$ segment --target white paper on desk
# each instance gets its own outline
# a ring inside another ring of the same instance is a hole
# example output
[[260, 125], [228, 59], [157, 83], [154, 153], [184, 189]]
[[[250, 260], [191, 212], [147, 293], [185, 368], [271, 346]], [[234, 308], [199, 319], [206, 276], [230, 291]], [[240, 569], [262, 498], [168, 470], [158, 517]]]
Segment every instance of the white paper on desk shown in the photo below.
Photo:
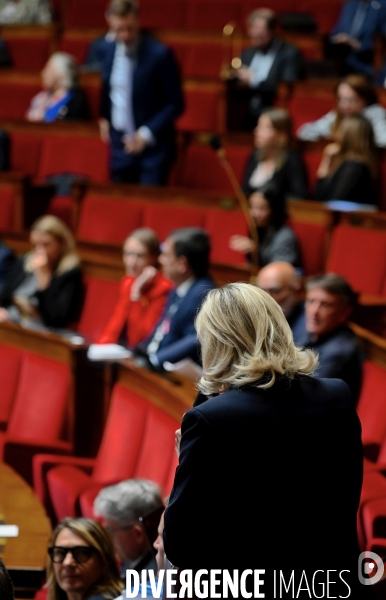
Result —
[[163, 366], [166, 371], [173, 372], [189, 378], [195, 381], [201, 377], [203, 373], [203, 371], [201, 367], [191, 359], [187, 358], [177, 362], [176, 363], [164, 362]]
[[6, 525], [2, 524], [1, 526], [0, 524], [0, 538], [5, 538], [18, 537], [19, 533], [19, 529], [17, 525]]
[[122, 346], [115, 344], [91, 344], [88, 349], [87, 356], [89, 360], [94, 361], [113, 361], [132, 357], [132, 352]]

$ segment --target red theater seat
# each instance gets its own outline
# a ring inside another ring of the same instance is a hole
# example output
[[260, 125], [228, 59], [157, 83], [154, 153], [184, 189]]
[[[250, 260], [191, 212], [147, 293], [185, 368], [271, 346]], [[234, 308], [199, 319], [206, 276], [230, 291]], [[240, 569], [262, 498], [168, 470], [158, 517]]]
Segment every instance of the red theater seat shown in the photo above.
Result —
[[18, 381], [22, 355], [20, 350], [0, 343], [0, 374], [1, 384], [0, 407], [0, 429], [4, 429], [9, 419], [15, 397]]
[[204, 209], [198, 208], [194, 208], [161, 203], [163, 205], [149, 204], [144, 207], [143, 222], [143, 226], [153, 228], [157, 233], [161, 241], [164, 240], [172, 230], [183, 227], [204, 227], [205, 213]]
[[119, 293], [119, 282], [112, 281], [93, 277], [84, 277], [85, 291], [85, 298], [81, 315], [77, 329], [89, 342], [96, 342], [103, 330], [110, 316], [117, 301]]
[[334, 229], [326, 270], [343, 275], [358, 292], [376, 295], [381, 295], [382, 287], [386, 273], [386, 234], [378, 231], [354, 227], [346, 225], [339, 225]]
[[80, 239], [89, 241], [102, 242], [114, 244], [122, 244], [130, 232], [142, 226], [143, 220], [143, 205], [139, 203], [129, 202], [125, 202], [125, 200], [118, 200], [108, 196], [104, 197], [94, 196], [90, 194], [83, 199], [81, 204], [77, 236]]
[[17, 217], [18, 201], [15, 188], [11, 185], [7, 185], [0, 182], [0, 203], [1, 207], [0, 216], [0, 231], [10, 232], [18, 229], [18, 221]]
[[[365, 449], [365, 453], [368, 458], [375, 460], [382, 442], [386, 439], [386, 370], [382, 368], [370, 361], [366, 359], [363, 369], [363, 378], [360, 397], [357, 410], [362, 426], [362, 438]], [[385, 460], [381, 462], [386, 462], [386, 445], [385, 448]]]
[[221, 85], [214, 84], [211, 81], [206, 84], [201, 83], [197, 86], [194, 82], [190, 82], [184, 89], [186, 105], [185, 112], [177, 121], [177, 128], [182, 131], [193, 131], [222, 132], [224, 125], [223, 121], [224, 115], [222, 115], [223, 109], [222, 103], [223, 95], [223, 90]]
[[312, 223], [296, 221], [291, 221], [288, 223], [295, 233], [299, 244], [304, 272], [306, 276], [314, 275], [324, 271], [326, 244], [326, 226]]
[[248, 226], [245, 218], [242, 212], [221, 210], [217, 209], [210, 209], [206, 211], [205, 228], [210, 235], [212, 247], [211, 254], [211, 261], [214, 262], [234, 264], [246, 264], [246, 260], [244, 254], [235, 251], [229, 248], [229, 241], [231, 236], [237, 234], [242, 235], [246, 235], [248, 231]]
[[20, 27], [2, 28], [2, 38], [5, 42], [11, 58], [12, 63], [12, 67], [27, 71], [40, 71], [46, 63], [52, 50], [54, 31], [50, 28], [43, 26], [34, 26], [32, 29], [30, 26]]
[[305, 123], [315, 121], [333, 109], [334, 103], [334, 99], [333, 95], [320, 98], [316, 96], [308, 96], [304, 97], [296, 95], [296, 87], [294, 94], [291, 98], [288, 105], [288, 109], [292, 118], [293, 122], [294, 131], [297, 131], [298, 128]]
[[320, 163], [322, 159], [322, 152], [303, 152], [303, 160], [306, 168], [308, 184], [311, 198], [313, 196], [313, 192], [315, 188], [317, 180], [317, 173]]
[[77, 27], [104, 27], [106, 24], [105, 14], [108, 1], [106, 0], [67, 0], [66, 25]]
[[48, 494], [58, 520], [70, 515], [75, 516], [81, 514], [81, 509], [90, 514], [94, 497], [102, 487], [132, 477], [152, 477], [163, 489], [164, 493], [169, 493], [170, 489], [164, 489], [170, 482], [170, 468], [175, 465], [174, 432], [179, 423], [139, 395], [126, 389], [121, 384], [116, 384], [113, 391], [109, 413], [101, 444], [96, 459], [63, 458], [46, 455], [34, 457], [35, 489], [41, 498], [46, 498]]
[[24, 173], [34, 178], [36, 178], [38, 172], [43, 139], [41, 135], [35, 134], [27, 134], [16, 132], [12, 132], [10, 135], [11, 139], [10, 158], [10, 162], [11, 170]]
[[218, 78], [224, 58], [224, 50], [222, 44], [217, 42], [202, 41], [193, 43], [189, 40], [185, 41], [170, 41], [168, 44], [173, 50], [180, 65], [181, 71], [183, 76], [189, 78]]
[[74, 136], [49, 136], [44, 138], [42, 148], [37, 176], [37, 180], [42, 180], [51, 175], [62, 173], [72, 173], [92, 180], [96, 182], [104, 182], [109, 180], [108, 159], [108, 150], [106, 145], [99, 139], [93, 139]]
[[176, 29], [185, 29], [186, 17], [185, 15], [187, 2], [179, 0], [163, 0], [161, 11], [159, 0], [141, 0], [141, 23], [144, 28], [157, 29], [161, 28]]
[[24, 477], [28, 482], [32, 484], [32, 458], [33, 454], [44, 451], [52, 451], [60, 453], [69, 453], [72, 449], [72, 444], [68, 441], [70, 424], [68, 420], [69, 413], [70, 383], [70, 371], [68, 365], [26, 351], [22, 357], [19, 376], [13, 404], [6, 431], [2, 438], [3, 453], [2, 458]]
[[32, 98], [41, 91], [41, 85], [35, 81], [23, 80], [21, 76], [15, 82], [15, 74], [7, 78], [5, 72], [3, 77], [0, 78], [0, 118], [5, 119], [22, 119], [24, 118]]
[[231, 22], [236, 23], [240, 22], [241, 16], [240, 3], [233, 0], [212, 0], [209, 2], [206, 0], [191, 0], [186, 2], [186, 8], [187, 28], [191, 29], [216, 31], [221, 32], [226, 24]]

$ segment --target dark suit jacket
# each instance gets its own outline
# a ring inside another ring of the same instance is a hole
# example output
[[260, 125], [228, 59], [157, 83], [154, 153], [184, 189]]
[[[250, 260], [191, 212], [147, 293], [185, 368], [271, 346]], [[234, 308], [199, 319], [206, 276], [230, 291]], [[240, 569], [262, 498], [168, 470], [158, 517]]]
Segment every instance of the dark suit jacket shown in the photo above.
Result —
[[[356, 527], [356, 517], [362, 481], [362, 460], [361, 429], [348, 388], [342, 381], [319, 379], [303, 376], [291, 381], [284, 377], [265, 390], [250, 386], [231, 390], [210, 399], [187, 412], [183, 418], [180, 456], [169, 504], [165, 513], [164, 545], [167, 558], [180, 569], [267, 569], [263, 591], [267, 599], [273, 599], [273, 569], [293, 570], [298, 583], [303, 569], [313, 572], [319, 569], [350, 569], [353, 573], [347, 578], [356, 586], [358, 550]], [[347, 595], [347, 587], [341, 583], [335, 587], [337, 597]], [[358, 600], [363, 596], [351, 595]]]
[[[83, 292], [82, 276], [79, 268], [75, 267], [64, 272], [59, 275], [54, 275], [48, 287], [44, 290], [36, 292], [35, 297], [37, 304], [37, 309], [44, 325], [48, 327], [63, 328], [75, 322], [79, 317], [82, 306]], [[26, 276], [26, 272], [24, 268], [25, 257], [21, 257], [17, 261], [12, 271], [6, 281], [0, 295], [0, 306], [7, 308], [12, 304], [12, 297], [14, 292]]]
[[[366, 8], [366, 15], [357, 38], [361, 45], [360, 52], [365, 52], [374, 48], [374, 39], [376, 34], [385, 35], [386, 25], [386, 4], [385, 0], [377, 0], [376, 2], [368, 1]], [[350, 34], [351, 26], [360, 0], [349, 0], [348, 2], [344, 2], [338, 19], [329, 36], [333, 36], [339, 33], [343, 33]]]
[[72, 92], [72, 96], [68, 102], [61, 110], [58, 115], [57, 120], [90, 120], [90, 110], [88, 102], [85, 95], [83, 91], [80, 87], [75, 87], [71, 90]]
[[366, 164], [353, 160], [345, 160], [329, 177], [325, 177], [317, 180], [314, 195], [316, 200], [328, 201], [329, 200], [345, 200], [364, 204], [379, 205], [379, 200], [375, 185], [369, 168]]
[[[184, 103], [178, 66], [171, 49], [147, 35], [141, 33], [136, 60], [136, 66], [133, 77], [133, 111], [136, 128], [146, 125], [150, 129], [158, 144], [162, 140], [169, 139], [174, 136], [174, 121], [183, 111]], [[102, 65], [102, 80], [101, 115], [110, 122], [111, 116], [110, 83], [116, 45], [116, 43], [104, 45], [104, 55]]]
[[[271, 180], [283, 193], [288, 198], [306, 198], [309, 196], [308, 192], [307, 177], [303, 159], [299, 151], [295, 150], [289, 150], [286, 158], [283, 164], [273, 175]], [[252, 187], [249, 183], [250, 177], [257, 166], [259, 161], [258, 152], [255, 150], [250, 156], [247, 163], [242, 184], [242, 189], [247, 196], [257, 189]]]
[[[198, 351], [197, 338], [194, 325], [194, 320], [197, 312], [207, 292], [215, 287], [214, 282], [208, 277], [204, 277], [196, 280], [189, 289], [187, 293], [180, 303], [177, 310], [171, 319], [169, 331], [163, 338], [156, 353], [157, 358], [160, 365], [167, 361], [174, 363], [188, 357], [198, 361]], [[152, 339], [158, 326], [164, 319], [170, 307], [176, 300], [174, 289], [170, 294], [162, 316], [153, 331], [144, 345], [147, 347]]]
[[13, 251], [0, 240], [0, 294], [6, 280], [12, 269], [15, 262], [16, 258]]
[[[260, 92], [268, 92], [275, 93], [277, 86], [280, 82], [293, 83], [300, 77], [301, 65], [301, 55], [299, 50], [294, 46], [276, 37], [274, 42], [278, 43], [278, 47], [276, 55], [266, 80], [262, 82], [254, 89]], [[257, 50], [253, 47], [249, 47], [242, 53], [241, 60], [244, 65], [249, 67]]]
[[99, 71], [101, 69], [104, 58], [106, 51], [110, 45], [114, 44], [115, 45], [113, 41], [106, 39], [106, 35], [103, 35], [92, 41], [89, 46], [87, 52], [86, 58], [83, 65], [82, 71], [93, 70]]
[[304, 335], [298, 337], [298, 345], [313, 349], [319, 356], [319, 366], [316, 372], [317, 376], [328, 378], [339, 378], [346, 382], [350, 389], [355, 403], [358, 403], [362, 380], [362, 374], [363, 354], [359, 346], [355, 335], [348, 326], [343, 326], [338, 328], [329, 334], [320, 338], [315, 342], [311, 341], [309, 334], [305, 331]]

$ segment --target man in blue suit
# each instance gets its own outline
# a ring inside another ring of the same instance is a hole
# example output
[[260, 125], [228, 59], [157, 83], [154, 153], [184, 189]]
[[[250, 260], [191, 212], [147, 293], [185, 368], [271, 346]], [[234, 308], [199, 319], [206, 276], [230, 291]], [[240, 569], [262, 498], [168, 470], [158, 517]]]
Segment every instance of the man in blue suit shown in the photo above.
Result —
[[338, 20], [330, 34], [326, 50], [327, 56], [337, 59], [341, 64], [341, 74], [346, 74], [352, 72], [360, 72], [370, 76], [372, 72], [372, 65], [374, 50], [374, 39], [376, 35], [385, 35], [386, 29], [386, 0], [350, 0], [343, 4]]
[[171, 49], [145, 34], [140, 32], [136, 0], [112, 0], [107, 11], [109, 30], [115, 42], [104, 44], [104, 53], [102, 63], [101, 119], [100, 123], [102, 139], [110, 143], [111, 167], [111, 176], [114, 181], [159, 185], [165, 184], [175, 153], [175, 141], [174, 122], [183, 111], [184, 103], [178, 66]]
[[164, 311], [158, 323], [150, 336], [141, 347], [136, 349], [136, 353], [147, 359], [148, 365], [158, 370], [162, 370], [163, 363], [167, 361], [173, 363], [188, 357], [199, 362], [199, 350], [194, 323], [196, 314], [207, 292], [216, 286], [208, 274], [210, 247], [210, 240], [208, 234], [200, 228], [192, 227], [175, 230], [169, 235], [163, 244], [160, 259], [165, 276], [172, 280], [176, 287], [170, 294]]

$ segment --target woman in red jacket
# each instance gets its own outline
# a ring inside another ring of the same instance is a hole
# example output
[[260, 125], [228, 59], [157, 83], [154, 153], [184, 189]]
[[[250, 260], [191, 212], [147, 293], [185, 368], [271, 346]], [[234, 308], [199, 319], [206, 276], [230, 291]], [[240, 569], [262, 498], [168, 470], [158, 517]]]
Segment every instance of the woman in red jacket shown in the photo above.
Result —
[[123, 248], [123, 259], [127, 275], [122, 279], [119, 298], [114, 310], [105, 328], [98, 341], [99, 344], [115, 343], [119, 340], [125, 326], [127, 345], [130, 349], [142, 341], [150, 334], [161, 315], [169, 293], [173, 286], [172, 282], [165, 278], [157, 269], [160, 243], [156, 233], [150, 228], [141, 228], [132, 232], [125, 242]]

